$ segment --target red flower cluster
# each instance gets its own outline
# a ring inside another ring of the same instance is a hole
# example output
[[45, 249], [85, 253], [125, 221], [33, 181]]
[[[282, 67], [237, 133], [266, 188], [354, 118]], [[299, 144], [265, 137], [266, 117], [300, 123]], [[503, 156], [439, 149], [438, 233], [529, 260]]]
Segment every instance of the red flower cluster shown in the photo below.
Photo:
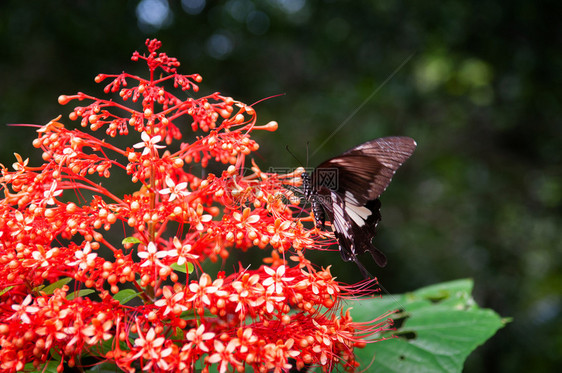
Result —
[[[1, 165], [0, 184], [5, 195], [0, 204], [0, 372], [35, 371], [49, 361], [59, 361], [58, 370], [82, 364], [81, 357], [92, 356], [103, 362], [112, 362], [125, 371], [192, 372], [216, 365], [220, 372], [232, 371], [281, 372], [293, 367], [318, 366], [329, 372], [338, 365], [355, 370], [354, 349], [388, 326], [384, 317], [366, 325], [355, 323], [341, 308], [341, 298], [354, 296], [353, 289], [336, 282], [329, 269], [317, 269], [303, 256], [303, 247], [319, 247], [324, 243], [293, 214], [299, 203], [290, 198], [286, 185], [299, 183], [300, 171], [284, 175], [262, 172], [253, 162], [248, 173], [244, 167], [246, 156], [259, 148], [249, 134], [254, 130], [276, 131], [276, 122], [257, 127], [254, 107], [216, 93], [205, 97], [181, 99], [164, 87], [171, 85], [185, 96], [197, 91], [201, 76], [177, 74], [178, 60], [157, 52], [162, 43], [147, 39], [148, 55], [133, 54], [133, 60], [145, 60], [150, 72], [148, 79], [126, 74], [96, 76], [96, 83], [111, 79], [104, 92], [120, 96], [122, 100], [99, 99], [83, 93], [58, 98], [62, 105], [74, 100], [89, 100], [88, 106], [76, 107], [69, 117], [94, 131], [104, 128], [109, 138], [103, 141], [83, 131], [67, 129], [57, 118], [39, 129], [34, 146], [43, 150], [43, 165], [34, 168], [18, 154], [12, 171]], [[270, 250], [264, 265], [256, 269], [243, 268], [227, 276], [221, 272], [214, 279], [203, 269], [206, 260], [225, 259], [233, 248], [245, 250], [255, 246]], [[226, 165], [221, 174], [198, 178], [189, 170], [198, 164], [204, 168], [212, 161]], [[118, 196], [127, 179], [132, 183], [128, 195]], [[130, 130], [140, 135], [140, 140], [125, 143]], [[184, 140], [186, 126], [199, 135]]]

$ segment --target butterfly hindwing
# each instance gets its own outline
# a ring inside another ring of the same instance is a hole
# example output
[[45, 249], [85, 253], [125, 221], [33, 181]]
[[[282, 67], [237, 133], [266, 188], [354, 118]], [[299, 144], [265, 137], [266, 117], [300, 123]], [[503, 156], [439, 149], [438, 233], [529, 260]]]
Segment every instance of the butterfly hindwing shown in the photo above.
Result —
[[[341, 197], [338, 193], [332, 191], [331, 195], [333, 202], [332, 206], [333, 210], [332, 228], [338, 241], [340, 253], [344, 261], [354, 261], [360, 268], [362, 272], [366, 271], [359, 261], [358, 256], [368, 251], [377, 264], [383, 268], [386, 264], [386, 258], [383, 253], [371, 244], [372, 239], [376, 233], [376, 227], [381, 218], [380, 211], [380, 201], [377, 199], [370, 201], [365, 206], [358, 206]], [[362, 213], [356, 213], [359, 209]]]

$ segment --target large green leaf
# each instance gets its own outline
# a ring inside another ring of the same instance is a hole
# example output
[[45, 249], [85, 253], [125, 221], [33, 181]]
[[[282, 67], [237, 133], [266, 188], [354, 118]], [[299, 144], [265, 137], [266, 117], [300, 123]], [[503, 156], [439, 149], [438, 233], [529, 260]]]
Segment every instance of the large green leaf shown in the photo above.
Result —
[[482, 344], [508, 322], [491, 310], [478, 308], [471, 295], [473, 284], [472, 280], [464, 279], [423, 288], [411, 293], [399, 295], [383, 296], [382, 298], [362, 299], [352, 302], [352, 316], [355, 321], [367, 321], [392, 310], [400, 310], [392, 317], [395, 321], [396, 331], [384, 333], [382, 337], [392, 337], [384, 341], [368, 344], [365, 348], [356, 350], [357, 358], [363, 368], [370, 372], [461, 372], [466, 358], [476, 347]]

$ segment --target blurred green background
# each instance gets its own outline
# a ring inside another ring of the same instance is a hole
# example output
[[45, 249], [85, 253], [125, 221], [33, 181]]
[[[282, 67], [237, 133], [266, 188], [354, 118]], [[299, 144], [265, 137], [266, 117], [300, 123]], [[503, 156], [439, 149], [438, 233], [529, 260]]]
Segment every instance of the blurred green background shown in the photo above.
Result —
[[[562, 365], [562, 227], [561, 223], [562, 201], [562, 36], [561, 7], [557, 1], [428, 1], [246, 0], [214, 1], [195, 0], [55, 1], [28, 2], [3, 0], [0, 5], [0, 162], [11, 165], [14, 151], [38, 160], [38, 152], [32, 148], [33, 128], [5, 126], [9, 123], [44, 123], [72, 108], [57, 105], [57, 96], [81, 91], [101, 95], [102, 87], [92, 81], [97, 73], [144, 72], [141, 65], [129, 61], [133, 50], [143, 51], [146, 37], [162, 39], [164, 51], [182, 61], [181, 72], [203, 75], [202, 92], [220, 91], [248, 103], [282, 93], [286, 95], [256, 105], [259, 121], [277, 120], [281, 126], [276, 133], [256, 132], [261, 148], [256, 157], [263, 169], [299, 165], [285, 150], [286, 144], [306, 163], [306, 142], [310, 142], [311, 166], [366, 140], [387, 135], [409, 135], [419, 143], [413, 157], [399, 170], [392, 184], [382, 197], [382, 224], [374, 243], [388, 255], [389, 266], [379, 270], [368, 257], [363, 261], [392, 294], [447, 280], [469, 277], [475, 278], [477, 302], [515, 320], [469, 358], [465, 372], [551, 372]], [[361, 279], [355, 266], [341, 262], [338, 252], [323, 252], [314, 259], [324, 266], [334, 263], [333, 273], [346, 282]]]

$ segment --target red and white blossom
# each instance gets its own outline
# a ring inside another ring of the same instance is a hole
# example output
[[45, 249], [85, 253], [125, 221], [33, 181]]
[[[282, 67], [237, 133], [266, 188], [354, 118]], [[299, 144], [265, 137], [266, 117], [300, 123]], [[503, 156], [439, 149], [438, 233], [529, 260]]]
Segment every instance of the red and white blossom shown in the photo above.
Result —
[[[149, 76], [141, 77], [126, 73], [97, 75], [96, 82], [109, 81], [103, 92], [118, 94], [122, 100], [102, 99], [83, 93], [58, 97], [61, 104], [77, 101], [87, 104], [75, 107], [68, 118], [78, 121], [83, 130], [67, 128], [58, 117], [40, 128], [34, 146], [42, 150], [43, 163], [36, 167], [18, 154], [11, 170], [0, 164], [0, 187], [4, 195], [0, 202], [0, 372], [41, 371], [50, 360], [59, 360], [58, 369], [82, 365], [81, 357], [89, 355], [114, 364], [123, 371], [192, 372], [215, 365], [220, 373], [237, 371], [282, 372], [294, 367], [315, 366], [325, 372], [337, 368], [356, 370], [353, 349], [375, 339], [377, 333], [389, 327], [386, 314], [368, 324], [355, 323], [344, 309], [342, 299], [355, 296], [353, 287], [339, 283], [327, 268], [318, 268], [305, 258], [303, 249], [320, 249], [333, 242], [332, 234], [308, 228], [302, 222], [311, 220], [287, 188], [299, 182], [302, 170], [284, 175], [263, 172], [249, 156], [260, 147], [251, 136], [255, 130], [276, 131], [277, 122], [258, 125], [256, 108], [217, 93], [193, 99], [203, 78], [197, 74], [178, 74], [179, 61], [159, 51], [161, 42], [147, 39], [148, 54], [133, 53], [133, 60], [147, 63]], [[253, 268], [241, 263], [237, 271], [208, 273], [207, 263], [226, 259], [235, 249], [244, 252], [252, 247], [262, 248], [264, 265]], [[190, 171], [195, 166], [205, 167], [213, 162], [224, 167], [222, 172], [201, 177]], [[132, 147], [122, 148], [110, 139], [118, 136], [133, 136]], [[94, 136], [101, 128], [109, 138]], [[190, 91], [176, 96], [173, 90]]]

